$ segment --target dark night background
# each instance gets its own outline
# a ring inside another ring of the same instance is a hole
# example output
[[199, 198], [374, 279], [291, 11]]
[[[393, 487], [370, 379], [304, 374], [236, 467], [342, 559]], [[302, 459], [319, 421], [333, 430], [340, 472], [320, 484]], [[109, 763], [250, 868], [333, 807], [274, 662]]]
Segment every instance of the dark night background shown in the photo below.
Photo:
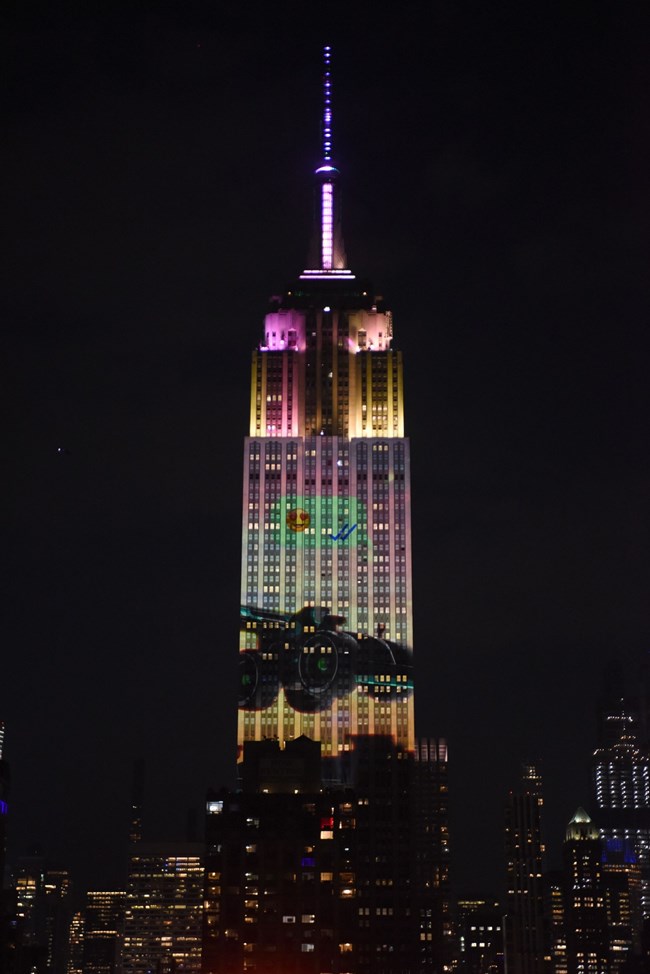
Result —
[[146, 831], [151, 838], [181, 835], [188, 806], [201, 807], [206, 785], [233, 784], [242, 439], [247, 430], [250, 350], [259, 339], [267, 301], [305, 266], [311, 208], [310, 174], [318, 158], [321, 45], [334, 45], [334, 152], [343, 173], [345, 238], [352, 271], [369, 274], [395, 314], [395, 344], [405, 354], [408, 431], [412, 439], [418, 731], [447, 736], [451, 751], [453, 879], [460, 891], [501, 887], [503, 802], [523, 760], [540, 760], [547, 792], [546, 838], [555, 856], [577, 805], [589, 806], [589, 761], [595, 742], [595, 707], [607, 660], [617, 658], [633, 669], [650, 647], [648, 500], [648, 48], [642, 4], [436, 3], [373, 5], [147, 3], [79, 9], [24, 3], [3, 9], [2, 63], [5, 76], [3, 330], [8, 427], [3, 446], [8, 486], [0, 707], [13, 774], [12, 854], [40, 839], [48, 855], [71, 864], [80, 884], [106, 889], [122, 883], [131, 770], [138, 755], [147, 762]]

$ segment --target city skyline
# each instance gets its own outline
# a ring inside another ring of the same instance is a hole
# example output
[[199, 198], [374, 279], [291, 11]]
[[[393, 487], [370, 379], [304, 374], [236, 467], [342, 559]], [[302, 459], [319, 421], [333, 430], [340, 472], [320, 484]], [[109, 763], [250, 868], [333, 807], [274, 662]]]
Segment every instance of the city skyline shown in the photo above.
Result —
[[[239, 455], [243, 423], [226, 419], [245, 414], [249, 348], [257, 343], [265, 300], [290, 269], [305, 266], [310, 207], [309, 170], [317, 139], [313, 66], [322, 40], [285, 18], [277, 56], [263, 36], [231, 15], [215, 22], [204, 12], [128, 20], [108, 17], [41, 25], [15, 15], [10, 70], [10, 212], [18, 257], [8, 292], [15, 429], [8, 442], [16, 493], [10, 551], [9, 669], [1, 703], [13, 781], [12, 847], [40, 839], [51, 858], [75, 859], [74, 844], [90, 844], [83, 799], [88, 792], [117, 852], [127, 833], [129, 781], [134, 757], [147, 758], [150, 828], [180, 833], [187, 804], [199, 804], [206, 785], [232, 782], [235, 734], [231, 713], [236, 686], [229, 619], [238, 599]], [[495, 23], [439, 12], [435, 37], [425, 43], [416, 14], [404, 14], [402, 45], [393, 42], [387, 22], [371, 25], [367, 42], [394, 73], [360, 72], [351, 37], [336, 26], [337, 124], [345, 177], [345, 236], [352, 266], [373, 275], [395, 312], [406, 365], [406, 420], [413, 443], [415, 635], [420, 732], [449, 739], [454, 864], [463, 887], [501, 882], [503, 803], [522, 761], [539, 759], [548, 787], [546, 845], [559, 850], [564, 826], [579, 805], [589, 806], [589, 771], [602, 666], [611, 654], [635, 660], [647, 646], [645, 387], [641, 223], [636, 201], [644, 145], [634, 98], [643, 67], [630, 25], [607, 19], [497, 17]], [[97, 849], [91, 857], [100, 887], [113, 888], [114, 870]], [[481, 823], [466, 812], [490, 768]], [[434, 59], [431, 68], [406, 55], [407, 46]]]

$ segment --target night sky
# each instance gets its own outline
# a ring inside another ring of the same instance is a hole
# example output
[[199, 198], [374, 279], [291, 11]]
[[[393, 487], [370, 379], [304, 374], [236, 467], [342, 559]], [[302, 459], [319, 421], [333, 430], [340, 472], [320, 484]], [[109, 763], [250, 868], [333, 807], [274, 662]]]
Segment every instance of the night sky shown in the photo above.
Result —
[[580, 804], [590, 808], [589, 761], [595, 742], [595, 707], [608, 659], [621, 659], [632, 673], [649, 648], [648, 290], [649, 48], [641, 4], [402, 3], [383, 15], [376, 5], [141, 3], [75, 11], [57, 4], [16, 4], [3, 14], [5, 244], [2, 295], [6, 435], [5, 571], [0, 709], [13, 776], [11, 853], [39, 840], [50, 857], [71, 864], [80, 887], [109, 888], [122, 883], [132, 761], [142, 755], [147, 764], [146, 834], [152, 838], [181, 836], [188, 806], [201, 807], [207, 785], [234, 784], [242, 445], [248, 421], [250, 352], [260, 337], [267, 302], [305, 267], [311, 216], [311, 173], [318, 161], [321, 46], [333, 44], [334, 154], [343, 175], [345, 241], [351, 270], [369, 276], [394, 312], [395, 345], [405, 353], [407, 429], [412, 439], [417, 721], [419, 733], [447, 736], [451, 754], [453, 880], [459, 891], [500, 889], [503, 865], [503, 803], [523, 760], [540, 761], [547, 792], [546, 839], [556, 861], [565, 825]]

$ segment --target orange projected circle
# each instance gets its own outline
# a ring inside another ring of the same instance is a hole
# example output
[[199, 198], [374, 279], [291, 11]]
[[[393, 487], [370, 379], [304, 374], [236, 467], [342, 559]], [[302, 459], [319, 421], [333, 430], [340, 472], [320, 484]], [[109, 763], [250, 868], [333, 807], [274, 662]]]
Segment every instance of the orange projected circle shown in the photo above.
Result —
[[287, 512], [286, 522], [289, 529], [295, 532], [302, 532], [309, 527], [311, 519], [309, 514], [303, 509], [297, 508]]

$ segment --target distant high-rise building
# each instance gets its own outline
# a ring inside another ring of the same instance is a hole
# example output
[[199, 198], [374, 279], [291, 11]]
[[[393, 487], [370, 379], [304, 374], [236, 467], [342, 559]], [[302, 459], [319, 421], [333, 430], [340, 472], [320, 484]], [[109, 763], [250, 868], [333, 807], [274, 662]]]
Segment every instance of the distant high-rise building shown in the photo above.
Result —
[[140, 842], [132, 846], [129, 858], [125, 910], [122, 969], [124, 974], [198, 974], [201, 968], [202, 916], [203, 904], [203, 860], [204, 846], [200, 843], [165, 843], [153, 844]]
[[0, 971], [4, 968], [9, 969], [12, 954], [15, 950], [15, 930], [14, 915], [15, 911], [14, 896], [7, 887], [6, 864], [6, 848], [9, 811], [10, 773], [9, 765], [4, 756], [4, 746], [5, 728], [4, 721], [0, 721]]
[[83, 916], [83, 974], [114, 974], [121, 969], [121, 957], [124, 926], [126, 895], [124, 891], [88, 891]]
[[419, 918], [420, 964], [422, 969], [441, 971], [450, 967], [454, 950], [453, 924], [451, 914], [449, 814], [448, 762], [447, 741], [441, 738], [422, 738], [416, 740], [415, 761], [412, 768], [411, 813], [415, 871], [414, 882], [420, 901], [416, 907]]
[[543, 804], [541, 778], [535, 766], [527, 765], [523, 767], [521, 788], [509, 794], [506, 807], [507, 906], [506, 913], [505, 940], [506, 962], [508, 974], [543, 974], [549, 969], [550, 957], [547, 942], [544, 913], [543, 860], [545, 851], [542, 839], [541, 814]]
[[566, 937], [564, 909], [564, 874], [560, 869], [544, 873], [544, 894], [548, 941], [552, 963], [553, 974], [567, 974]]
[[133, 767], [129, 829], [129, 842], [132, 845], [142, 840], [142, 824], [145, 778], [145, 765], [144, 760], [140, 758], [135, 761]]
[[[631, 695], [625, 693], [622, 673], [619, 669], [609, 676], [608, 686], [599, 703], [598, 746], [594, 753], [592, 767], [595, 814], [603, 840], [623, 843], [628, 850], [633, 848], [641, 876], [641, 914], [646, 921], [650, 921], [650, 748], [648, 738], [648, 715], [647, 700], [641, 691]], [[644, 685], [642, 680], [636, 690], [643, 690]]]
[[598, 830], [584, 810], [580, 808], [569, 823], [564, 844], [564, 915], [568, 974], [607, 974], [611, 971], [606, 902], [602, 868], [602, 844]]
[[607, 919], [610, 956], [610, 967], [612, 974], [618, 974], [626, 969], [630, 958], [640, 954], [641, 940], [641, 873], [633, 843], [619, 839], [605, 839], [602, 843], [601, 862]]
[[5, 728], [4, 721], [0, 721], [0, 891], [5, 887], [5, 864], [7, 833], [7, 827], [9, 807], [10, 773], [8, 763], [4, 757], [4, 746]]
[[18, 857], [14, 871], [14, 884], [16, 907], [16, 936], [17, 970], [38, 974], [67, 974], [69, 955], [69, 936], [71, 917], [71, 884], [69, 870], [49, 864], [39, 848], [30, 855]]
[[84, 916], [82, 911], [79, 910], [73, 913], [70, 924], [70, 941], [68, 970], [67, 974], [84, 974], [83, 967], [84, 925]]
[[494, 898], [480, 897], [459, 897], [456, 906], [456, 927], [458, 946], [458, 971], [462, 974], [503, 974], [504, 969], [503, 918], [503, 911], [499, 902]]

